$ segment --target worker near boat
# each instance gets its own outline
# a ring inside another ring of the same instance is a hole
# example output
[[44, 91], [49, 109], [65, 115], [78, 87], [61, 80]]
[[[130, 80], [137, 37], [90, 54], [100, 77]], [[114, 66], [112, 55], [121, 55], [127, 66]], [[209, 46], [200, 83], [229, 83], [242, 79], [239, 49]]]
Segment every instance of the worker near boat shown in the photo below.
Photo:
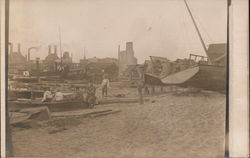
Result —
[[104, 73], [103, 79], [101, 84], [102, 92], [102, 97], [105, 97], [103, 96], [107, 97], [108, 95], [109, 81], [108, 76], [105, 74]]
[[44, 90], [45, 90], [42, 100], [42, 102], [48, 102], [52, 101], [54, 96], [50, 89], [50, 87], [45, 87]]
[[96, 103], [97, 98], [96, 95], [96, 89], [93, 84], [93, 82], [89, 82], [88, 86], [86, 90], [87, 94], [86, 98], [86, 102], [87, 102], [89, 107], [92, 108], [93, 108]]

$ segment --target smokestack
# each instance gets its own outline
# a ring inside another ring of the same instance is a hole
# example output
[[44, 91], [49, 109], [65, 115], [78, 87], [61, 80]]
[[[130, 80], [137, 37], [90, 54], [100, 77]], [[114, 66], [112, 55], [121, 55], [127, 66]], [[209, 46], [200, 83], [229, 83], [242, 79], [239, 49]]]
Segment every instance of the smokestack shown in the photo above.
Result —
[[120, 59], [120, 45], [118, 45], [118, 62]]
[[39, 70], [39, 62], [40, 58], [37, 57], [36, 60], [36, 68], [38, 72]]
[[57, 47], [58, 46], [54, 45], [54, 54], [57, 54]]
[[51, 53], [51, 45], [49, 45], [48, 48], [48, 55], [52, 54]]
[[13, 44], [11, 43], [9, 43], [9, 54], [12, 54], [13, 52]]
[[21, 45], [22, 44], [18, 43], [18, 48], [17, 52], [20, 53], [21, 53]]
[[129, 51], [133, 51], [133, 42], [127, 42], [126, 45], [126, 50]]

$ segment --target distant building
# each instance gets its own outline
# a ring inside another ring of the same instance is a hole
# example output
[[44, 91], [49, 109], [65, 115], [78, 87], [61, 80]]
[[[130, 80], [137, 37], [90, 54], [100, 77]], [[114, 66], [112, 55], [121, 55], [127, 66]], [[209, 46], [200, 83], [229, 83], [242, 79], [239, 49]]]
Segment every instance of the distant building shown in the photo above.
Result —
[[126, 45], [126, 50], [120, 50], [120, 46], [118, 46], [118, 61], [119, 71], [119, 75], [121, 75], [127, 70], [128, 66], [138, 65], [137, 64], [137, 58], [135, 58], [134, 53], [133, 47], [133, 43], [131, 42], [127, 42]]
[[227, 61], [227, 47], [226, 43], [219, 43], [215, 44], [210, 44], [208, 48], [208, 53], [207, 51], [209, 58], [213, 64], [224, 65], [226, 65]]
[[14, 52], [13, 49], [13, 44], [11, 43], [9, 43], [9, 47], [8, 64], [8, 70], [10, 74], [16, 74], [20, 73], [19, 74], [26, 70], [26, 64], [27, 60], [26, 57], [23, 56], [21, 52], [21, 44], [18, 44], [17, 47], [17, 51]]
[[86, 56], [84, 59], [80, 59], [80, 64], [86, 63], [84, 64], [89, 63], [113, 63], [117, 65], [118, 65], [118, 59], [114, 58], [107, 57], [105, 58], [99, 58], [95, 57], [86, 59]]
[[114, 58], [106, 57], [107, 58], [103, 58], [99, 59], [100, 62], [107, 63], [113, 63], [117, 65], [118, 67], [118, 59]]
[[69, 65], [72, 64], [72, 57], [70, 57], [69, 52], [64, 52], [62, 58], [62, 63], [65, 64]]
[[95, 57], [91, 58], [89, 58], [87, 59], [88, 63], [94, 63], [99, 61], [99, 58]]
[[95, 82], [101, 82], [102, 79], [104, 74], [108, 75], [110, 81], [114, 81], [117, 80], [118, 76], [118, 60], [114, 58], [108, 58], [110, 57], [102, 58], [96, 58], [98, 57], [89, 58], [87, 59], [85, 55], [84, 58], [85, 59], [80, 59], [80, 61], [79, 65], [82, 72], [86, 73], [87, 76]]
[[55, 44], [54, 49], [54, 53], [52, 53], [51, 49], [51, 45], [49, 45], [48, 48], [48, 54], [45, 58], [44, 62], [45, 68], [46, 69], [49, 71], [55, 71], [56, 69], [56, 63], [58, 62], [59, 58], [57, 54], [57, 47]]

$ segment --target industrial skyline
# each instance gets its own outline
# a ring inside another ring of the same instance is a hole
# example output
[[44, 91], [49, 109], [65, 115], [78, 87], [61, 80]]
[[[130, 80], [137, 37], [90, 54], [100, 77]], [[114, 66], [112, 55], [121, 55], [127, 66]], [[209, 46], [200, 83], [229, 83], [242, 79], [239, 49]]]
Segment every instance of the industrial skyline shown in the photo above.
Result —
[[[87, 57], [111, 57], [118, 58], [117, 53], [117, 48], [120, 44], [121, 49], [125, 49], [124, 42], [129, 41], [134, 42], [134, 50], [140, 64], [152, 53], [158, 56], [163, 56], [170, 59], [185, 58], [192, 52], [201, 55], [205, 55], [194, 27], [182, 0], [154, 1], [147, 0], [142, 4], [140, 0], [130, 1], [118, 1], [110, 0], [104, 1], [75, 0], [74, 2], [67, 0], [55, 1], [57, 0], [47, 1], [41, 0], [29, 1], [31, 0], [22, 1], [12, 0], [10, 7], [10, 41], [13, 43], [22, 43], [21, 52], [26, 56], [28, 48], [39, 45], [40, 49], [34, 50], [34, 54], [30, 57], [34, 59], [37, 56], [43, 59], [47, 54], [47, 46], [51, 44], [60, 46], [58, 27], [61, 31], [62, 51], [68, 51], [73, 54], [73, 61], [77, 62], [84, 57], [84, 46]], [[202, 35], [206, 44], [217, 43], [226, 43], [226, 1], [222, 0], [203, 1], [193, 0], [189, 0], [190, 6], [196, 19]]]

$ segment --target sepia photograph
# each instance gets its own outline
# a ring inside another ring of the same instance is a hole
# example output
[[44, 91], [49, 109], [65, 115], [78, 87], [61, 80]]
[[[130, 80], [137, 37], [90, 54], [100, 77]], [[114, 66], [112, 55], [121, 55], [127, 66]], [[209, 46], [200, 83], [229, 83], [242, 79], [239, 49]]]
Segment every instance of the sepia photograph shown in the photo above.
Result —
[[228, 0], [72, 0], [9, 0], [9, 33], [6, 75], [7, 84], [7, 120], [6, 149], [13, 157], [156, 157], [179, 158], [197, 157], [212, 158], [223, 158], [228, 147], [227, 133], [228, 127], [227, 103], [228, 85]]

